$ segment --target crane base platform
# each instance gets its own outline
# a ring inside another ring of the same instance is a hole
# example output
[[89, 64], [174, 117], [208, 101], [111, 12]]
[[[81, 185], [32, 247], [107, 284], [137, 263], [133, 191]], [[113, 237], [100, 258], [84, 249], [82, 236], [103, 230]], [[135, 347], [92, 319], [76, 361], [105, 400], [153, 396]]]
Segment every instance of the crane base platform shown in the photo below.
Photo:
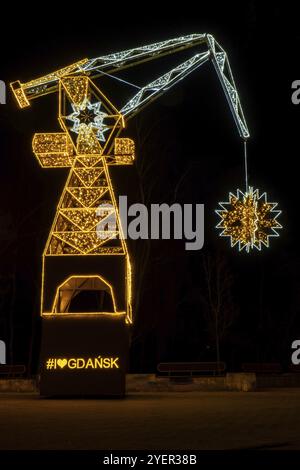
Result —
[[106, 396], [125, 397], [125, 385], [129, 348], [129, 328], [123, 315], [66, 314], [68, 315], [54, 315], [44, 316], [42, 320], [42, 339], [40, 363], [40, 396]]

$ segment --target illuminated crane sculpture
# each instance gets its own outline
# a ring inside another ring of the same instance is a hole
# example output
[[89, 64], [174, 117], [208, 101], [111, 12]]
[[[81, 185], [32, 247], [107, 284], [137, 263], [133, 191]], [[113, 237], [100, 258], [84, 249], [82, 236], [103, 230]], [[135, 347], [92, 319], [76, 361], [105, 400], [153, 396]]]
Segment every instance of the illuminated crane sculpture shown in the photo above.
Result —
[[[92, 59], [85, 59], [49, 74], [26, 83], [12, 82], [11, 87], [20, 108], [29, 107], [32, 101], [47, 94], [57, 92], [59, 96], [58, 120], [61, 132], [35, 134], [33, 140], [33, 150], [41, 166], [47, 168], [69, 167], [70, 171], [60, 199], [43, 255], [41, 309], [44, 325], [55, 319], [64, 318], [65, 334], [71, 334], [69, 327], [74, 318], [89, 319], [114, 322], [116, 318], [124, 325], [132, 323], [131, 265], [125, 240], [122, 236], [122, 229], [109, 171], [111, 165], [131, 165], [134, 158], [134, 143], [130, 138], [119, 136], [128, 121], [142, 109], [208, 61], [212, 62], [219, 78], [241, 138], [246, 141], [249, 133], [226, 53], [210, 34], [193, 34]], [[190, 58], [148, 84], [140, 88], [134, 96], [118, 110], [95, 84], [98, 77], [108, 76], [118, 78], [117, 74], [126, 68], [192, 48], [199, 48]], [[77, 295], [85, 291], [101, 291], [101, 300], [97, 309], [88, 312], [84, 310], [74, 310]], [[42, 364], [42, 375], [69, 367], [67, 362], [73, 351], [69, 348], [65, 354], [59, 350], [60, 359], [55, 359], [48, 371]], [[62, 392], [70, 393], [70, 388], [59, 385], [53, 388], [46, 385], [45, 389], [48, 394], [61, 388]], [[89, 393], [89, 389], [72, 381], [73, 392]], [[114, 230], [104, 221], [114, 214], [116, 223]], [[43, 357], [47, 358], [51, 354], [47, 349], [50, 340], [45, 340]], [[95, 391], [108, 393], [110, 389], [100, 386]], [[124, 377], [125, 369], [124, 364], [121, 368]], [[99, 232], [99, 221], [102, 228]]]

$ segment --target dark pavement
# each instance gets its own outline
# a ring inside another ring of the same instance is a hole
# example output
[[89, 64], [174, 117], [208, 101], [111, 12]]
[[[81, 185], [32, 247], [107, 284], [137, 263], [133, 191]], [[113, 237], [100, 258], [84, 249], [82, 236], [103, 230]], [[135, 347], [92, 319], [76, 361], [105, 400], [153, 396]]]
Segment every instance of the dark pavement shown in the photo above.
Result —
[[132, 394], [123, 400], [111, 399], [43, 399], [31, 394], [0, 394], [0, 449], [129, 449], [187, 449], [300, 449], [300, 389], [275, 389], [275, 390], [246, 393], [234, 392], [201, 392]]

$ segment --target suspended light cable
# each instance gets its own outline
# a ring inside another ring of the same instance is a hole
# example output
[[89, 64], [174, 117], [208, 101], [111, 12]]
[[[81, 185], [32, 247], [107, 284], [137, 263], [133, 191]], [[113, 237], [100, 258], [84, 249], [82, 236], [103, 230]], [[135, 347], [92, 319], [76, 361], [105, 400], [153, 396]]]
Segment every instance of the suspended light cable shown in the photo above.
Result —
[[245, 176], [245, 183], [246, 189], [245, 187], [246, 192], [247, 192], [249, 188], [248, 183], [248, 170], [247, 153], [247, 142], [248, 141], [244, 140], [244, 158]]
[[97, 69], [97, 70], [99, 73], [104, 75], [121, 82], [133, 87], [140, 90], [143, 88], [139, 86], [125, 80], [105, 72], [101, 70]]

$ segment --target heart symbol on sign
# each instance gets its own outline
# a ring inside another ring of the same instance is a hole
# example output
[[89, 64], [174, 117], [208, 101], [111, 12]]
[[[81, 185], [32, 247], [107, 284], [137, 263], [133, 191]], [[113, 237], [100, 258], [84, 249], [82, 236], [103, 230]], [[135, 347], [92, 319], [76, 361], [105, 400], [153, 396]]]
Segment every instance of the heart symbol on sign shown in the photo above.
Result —
[[59, 359], [58, 358], [57, 363], [60, 368], [64, 368], [66, 365], [68, 361], [66, 360], [68, 359]]

